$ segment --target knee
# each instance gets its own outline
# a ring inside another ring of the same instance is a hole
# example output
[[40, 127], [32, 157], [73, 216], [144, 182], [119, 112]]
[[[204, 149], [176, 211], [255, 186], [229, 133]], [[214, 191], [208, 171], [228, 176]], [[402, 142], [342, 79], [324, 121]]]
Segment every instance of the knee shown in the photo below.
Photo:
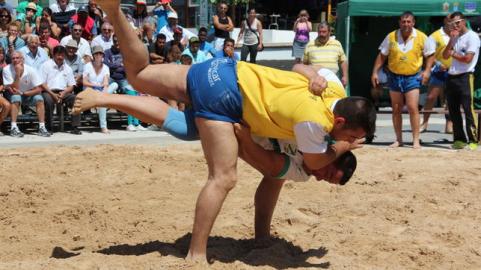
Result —
[[237, 176], [235, 172], [233, 173], [224, 173], [216, 176], [210, 179], [216, 187], [227, 192], [228, 192], [234, 188], [237, 182]]

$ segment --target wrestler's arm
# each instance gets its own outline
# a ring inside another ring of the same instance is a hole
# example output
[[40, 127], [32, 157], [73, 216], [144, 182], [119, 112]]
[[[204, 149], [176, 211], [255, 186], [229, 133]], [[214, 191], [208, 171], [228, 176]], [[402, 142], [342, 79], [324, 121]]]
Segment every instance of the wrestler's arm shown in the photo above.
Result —
[[297, 64], [293, 66], [292, 71], [300, 74], [307, 78], [309, 81], [309, 90], [314, 94], [320, 96], [322, 93], [327, 87], [327, 81], [323, 76], [319, 75], [317, 71], [313, 66], [301, 64]]

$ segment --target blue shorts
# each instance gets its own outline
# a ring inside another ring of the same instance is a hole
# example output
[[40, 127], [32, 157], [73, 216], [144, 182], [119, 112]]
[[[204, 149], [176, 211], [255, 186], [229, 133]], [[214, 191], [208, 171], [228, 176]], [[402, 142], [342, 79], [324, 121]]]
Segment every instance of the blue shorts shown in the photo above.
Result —
[[29, 96], [11, 95], [10, 98], [10, 102], [13, 103], [17, 103], [24, 104], [30, 106], [37, 106], [35, 105], [39, 102], [44, 102], [44, 100], [41, 94], [38, 94], [33, 96]]
[[198, 140], [199, 138], [198, 131], [195, 124], [194, 114], [193, 109], [189, 108], [182, 112], [175, 109], [169, 107], [166, 119], [165, 119], [163, 124], [162, 129], [171, 135], [179, 139], [187, 141]]
[[446, 82], [448, 75], [447, 71], [439, 71], [435, 72], [432, 72], [431, 75], [429, 83], [429, 85], [438, 86], [444, 86]]
[[420, 89], [421, 85], [421, 80], [420, 71], [416, 74], [412, 75], [400, 75], [389, 72], [388, 77], [388, 86], [391, 91], [406, 93], [414, 89]]
[[237, 83], [236, 61], [230, 58], [214, 58], [201, 63], [192, 65], [187, 76], [187, 89], [192, 102], [194, 112], [194, 116], [207, 119], [234, 123], [240, 121], [242, 117], [242, 98], [239, 87]]

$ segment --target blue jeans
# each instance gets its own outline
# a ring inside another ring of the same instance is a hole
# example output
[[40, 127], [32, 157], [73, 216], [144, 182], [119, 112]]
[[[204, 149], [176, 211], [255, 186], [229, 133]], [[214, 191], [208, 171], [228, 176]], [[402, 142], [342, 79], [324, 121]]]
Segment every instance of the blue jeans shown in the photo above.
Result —
[[[102, 129], [107, 128], [107, 108], [99, 107], [97, 109], [99, 120], [101, 130]], [[115, 92], [118, 88], [118, 84], [114, 82], [112, 84], [111, 82], [107, 90], [107, 93], [111, 94]], [[93, 89], [99, 91], [103, 91], [103, 88], [101, 87], [93, 87]]]

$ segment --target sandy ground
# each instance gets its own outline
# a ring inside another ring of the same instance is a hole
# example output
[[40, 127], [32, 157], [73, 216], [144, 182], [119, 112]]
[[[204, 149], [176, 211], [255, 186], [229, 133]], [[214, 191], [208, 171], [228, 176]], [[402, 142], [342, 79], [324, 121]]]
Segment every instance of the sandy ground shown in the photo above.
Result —
[[[359, 160], [358, 172], [347, 186], [339, 187], [312, 180], [306, 183], [287, 183], [281, 195], [271, 229], [277, 237], [269, 247], [256, 248], [253, 241], [253, 196], [261, 176], [243, 162], [239, 163], [239, 182], [228, 198], [211, 234], [208, 251], [212, 269], [280, 269], [284, 268], [371, 269], [481, 269], [481, 176], [480, 152], [400, 149], [396, 150], [367, 147], [356, 152]], [[184, 262], [190, 236], [196, 197], [206, 178], [206, 165], [199, 145], [180, 145], [163, 148], [151, 146], [122, 146], [103, 145], [95, 147], [58, 146], [28, 149], [2, 149], [0, 177], [0, 269], [183, 269], [200, 268]]]

